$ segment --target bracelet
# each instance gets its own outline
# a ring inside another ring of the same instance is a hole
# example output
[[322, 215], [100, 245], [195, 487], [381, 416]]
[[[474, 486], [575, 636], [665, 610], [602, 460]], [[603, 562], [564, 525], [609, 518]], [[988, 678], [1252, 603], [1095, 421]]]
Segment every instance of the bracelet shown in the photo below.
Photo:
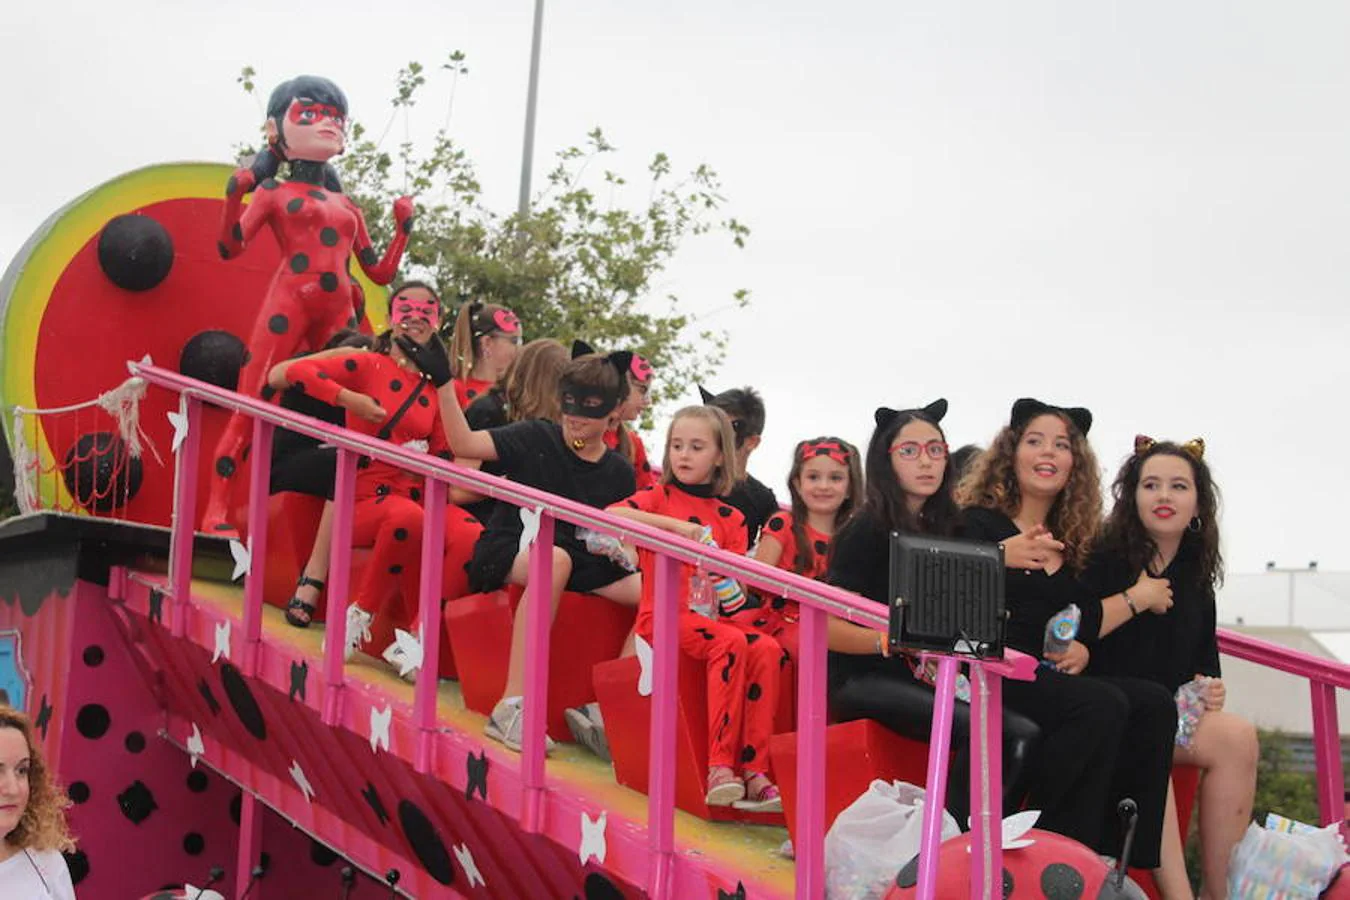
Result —
[[1122, 595], [1133, 617], [1138, 615], [1139, 611], [1130, 595], [1129, 596], [1128, 590], [1122, 590]]

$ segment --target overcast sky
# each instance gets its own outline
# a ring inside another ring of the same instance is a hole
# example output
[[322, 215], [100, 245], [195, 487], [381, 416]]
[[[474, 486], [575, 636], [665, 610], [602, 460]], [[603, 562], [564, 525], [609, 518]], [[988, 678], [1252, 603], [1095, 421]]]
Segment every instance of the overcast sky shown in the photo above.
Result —
[[[947, 396], [949, 441], [988, 443], [1018, 395], [1093, 408], [1092, 444], [1113, 473], [1137, 431], [1181, 439], [1202, 435], [1225, 496], [1224, 535], [1231, 570], [1254, 571], [1266, 562], [1350, 569], [1350, 543], [1338, 511], [1346, 505], [1347, 263], [1350, 234], [1350, 5], [1331, 2], [818, 3], [687, 0], [676, 4], [550, 0], [546, 12], [535, 183], [553, 154], [598, 124], [623, 151], [614, 166], [636, 177], [658, 149], [684, 168], [705, 160], [721, 173], [732, 212], [754, 229], [744, 252], [711, 240], [690, 244], [658, 284], [731, 333], [733, 354], [711, 388], [754, 383], [769, 403], [769, 431], [751, 470], [780, 491], [795, 440], [828, 432], [865, 444], [876, 405], [911, 406]], [[300, 4], [121, 1], [11, 4], [0, 23], [0, 82], [6, 86], [5, 201], [0, 207], [0, 260], [7, 261], [45, 217], [78, 194], [122, 172], [159, 161], [228, 160], [231, 146], [257, 134], [259, 108], [233, 84], [241, 65], [257, 67], [261, 91], [300, 71], [331, 76], [344, 87], [356, 118], [381, 127], [397, 69], [413, 58], [432, 65], [456, 48], [468, 54], [469, 76], [459, 85], [451, 131], [477, 162], [489, 205], [509, 212], [517, 191], [532, 6], [523, 0], [442, 3]], [[429, 135], [444, 119], [447, 82], [433, 79], [410, 123], [414, 137]], [[726, 310], [732, 290], [752, 290], [750, 310]]]

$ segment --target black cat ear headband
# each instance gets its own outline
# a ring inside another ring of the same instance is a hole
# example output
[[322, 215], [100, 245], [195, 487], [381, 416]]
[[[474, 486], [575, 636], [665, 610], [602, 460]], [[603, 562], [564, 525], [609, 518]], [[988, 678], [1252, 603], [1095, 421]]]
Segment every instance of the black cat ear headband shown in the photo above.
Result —
[[1088, 409], [1079, 407], [1067, 408], [1050, 405], [1035, 399], [1023, 398], [1015, 401], [1011, 410], [1010, 425], [1014, 430], [1019, 430], [1032, 419], [1040, 415], [1048, 413], [1065, 415], [1084, 436], [1088, 435], [1093, 421], [1092, 413]]
[[891, 423], [898, 417], [906, 413], [916, 414], [936, 424], [940, 423], [948, 410], [948, 403], [943, 397], [921, 408], [902, 410], [896, 410], [885, 407], [878, 407], [874, 413], [874, 419], [877, 427], [881, 428]]

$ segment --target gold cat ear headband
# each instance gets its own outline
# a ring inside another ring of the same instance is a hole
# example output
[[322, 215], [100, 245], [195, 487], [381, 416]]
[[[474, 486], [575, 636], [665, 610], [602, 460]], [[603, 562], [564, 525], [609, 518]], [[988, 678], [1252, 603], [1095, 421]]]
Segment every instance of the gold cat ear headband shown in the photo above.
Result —
[[[1198, 462], [1203, 460], [1206, 446], [1203, 438], [1197, 437], [1178, 445], [1181, 450]], [[1151, 437], [1144, 435], [1136, 435], [1134, 442], [1134, 452], [1136, 456], [1142, 455], [1150, 450], [1158, 442]]]

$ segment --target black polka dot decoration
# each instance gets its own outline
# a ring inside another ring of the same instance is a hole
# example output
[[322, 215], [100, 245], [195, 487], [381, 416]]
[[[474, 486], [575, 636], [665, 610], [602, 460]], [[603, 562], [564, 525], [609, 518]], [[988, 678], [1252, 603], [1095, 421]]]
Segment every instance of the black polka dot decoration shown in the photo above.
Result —
[[143, 752], [146, 746], [146, 739], [143, 733], [136, 731], [132, 731], [126, 735], [124, 742], [125, 749], [130, 753], [137, 754]]
[[309, 196], [319, 201], [327, 201], [327, 196], [323, 191], [317, 190], [310, 190], [308, 193]]
[[274, 178], [266, 178], [259, 186], [261, 189], [270, 191], [275, 190], [278, 186], [278, 181]]
[[1050, 863], [1043, 871], [1041, 877], [1041, 889], [1046, 900], [1078, 900], [1082, 897], [1085, 886], [1085, 879], [1073, 866], [1063, 863]]
[[215, 467], [216, 473], [223, 478], [228, 478], [232, 476], [236, 469], [235, 461], [229, 456], [222, 456], [216, 459]]
[[67, 864], [72, 884], [77, 886], [89, 875], [90, 866], [87, 854], [82, 850], [78, 850], [62, 854]]
[[107, 708], [100, 704], [92, 703], [81, 707], [76, 716], [76, 726], [79, 733], [84, 737], [91, 740], [96, 740], [102, 738], [108, 730], [111, 724], [111, 718]]
[[470, 399], [476, 398], [478, 396], [478, 392], [471, 388], [466, 390], [466, 396]]
[[347, 371], [351, 372], [355, 372], [358, 367], [356, 361], [349, 359], [344, 362], [344, 367]]
[[742, 763], [750, 763], [754, 761], [757, 755], [757, 753], [754, 747], [747, 745], [743, 749], [741, 756]]
[[586, 875], [583, 887], [585, 900], [625, 900], [623, 892], [605, 876], [598, 872], [591, 872]]
[[337, 290], [339, 284], [339, 280], [336, 274], [332, 272], [325, 272], [320, 275], [319, 282], [320, 288], [327, 292], [332, 292]]
[[143, 476], [142, 460], [132, 456], [121, 436], [108, 432], [95, 432], [82, 435], [66, 453], [62, 465], [62, 476], [68, 490], [80, 505], [93, 512], [106, 513], [121, 507], [135, 497], [141, 487]]
[[83, 804], [89, 800], [91, 793], [88, 784], [82, 781], [75, 781], [70, 784], [67, 790], [67, 795], [74, 804]]
[[416, 502], [420, 502], [422, 493], [420, 488], [411, 488], [409, 492], [410, 499]]
[[100, 666], [103, 662], [105, 658], [105, 654], [101, 646], [95, 645], [91, 645], [86, 647], [82, 655], [83, 662], [87, 666], [93, 668]]
[[303, 198], [297, 198], [290, 199], [286, 206], [286, 211], [293, 214], [298, 212], [302, 209], [304, 201]]
[[454, 881], [454, 874], [448, 851], [434, 826], [422, 810], [411, 801], [406, 799], [399, 802], [398, 816], [404, 835], [419, 861], [430, 876], [440, 884], [451, 885]]
[[205, 772], [198, 769], [194, 769], [187, 775], [186, 784], [188, 790], [194, 793], [202, 793], [209, 789], [209, 779]]
[[747, 696], [749, 700], [756, 701], [760, 699], [763, 693], [761, 686], [757, 683], [752, 683], [747, 690]]
[[733, 511], [730, 506], [719, 506], [717, 510], [718, 515], [723, 518], [730, 517]]
[[368, 246], [361, 249], [357, 255], [362, 264], [368, 266], [372, 266], [378, 261], [378, 257], [373, 248]]
[[232, 664], [226, 663], [221, 666], [220, 676], [223, 688], [231, 705], [244, 728], [258, 740], [267, 740], [267, 726], [260, 707], [239, 670]]
[[424, 395], [419, 395], [417, 399], [419, 406], [424, 407], [428, 407], [430, 403], [429, 399]]
[[695, 515], [687, 518], [690, 523], [698, 524], [702, 525], [703, 523], [701, 519]]
[[229, 803], [228, 814], [232, 822], [237, 826], [241, 825], [242, 809], [242, 793], [238, 793], [233, 796]]
[[401, 380], [397, 379], [392, 379], [389, 386], [391, 391], [396, 392], [403, 390], [403, 384]]
[[124, 817], [134, 824], [138, 825], [149, 817], [158, 807], [151, 790], [141, 781], [137, 780], [117, 796], [118, 805]]
[[393, 536], [396, 541], [405, 541], [408, 537], [408, 532], [406, 528], [399, 527], [394, 530]]
[[310, 859], [316, 866], [323, 867], [328, 867], [332, 865], [340, 858], [338, 854], [325, 845], [317, 841], [311, 841], [310, 854]]
[[292, 272], [298, 274], [305, 272], [308, 268], [309, 264], [309, 259], [307, 255], [303, 253], [296, 253], [291, 259], [289, 264]]
[[827, 553], [828, 549], [828, 544], [822, 540], [818, 540], [814, 542], [813, 548], [816, 554], [823, 555]]
[[268, 327], [271, 332], [278, 335], [282, 335], [288, 332], [290, 325], [288, 317], [283, 314], [275, 314], [268, 319]]
[[263, 385], [260, 391], [260, 397], [266, 402], [271, 402], [278, 391], [270, 385]]
[[400, 575], [403, 571], [403, 566], [400, 564], [395, 564], [390, 566], [388, 570], [389, 574], [394, 575]]
[[320, 232], [319, 238], [322, 245], [328, 247], [334, 247], [338, 243], [339, 237], [337, 230], [331, 227], [323, 227]]
[[208, 682], [204, 678], [199, 680], [197, 685], [199, 693], [213, 715], [220, 715], [221, 707], [212, 690]]
[[1006, 900], [1012, 896], [1015, 888], [1015, 880], [1007, 868], [1002, 869], [1002, 897]]
[[896, 877], [896, 886], [903, 889], [914, 888], [917, 884], [919, 865], [919, 858], [917, 855], [901, 868]]
[[97, 252], [99, 265], [105, 276], [117, 286], [125, 290], [138, 292], [150, 290], [163, 282], [171, 270], [174, 259], [173, 241], [163, 225], [150, 216], [133, 214], [116, 216], [105, 225], [99, 237]]
[[205, 839], [200, 833], [194, 832], [190, 832], [184, 836], [182, 844], [185, 853], [190, 856], [198, 856], [205, 850]]
[[247, 352], [243, 340], [225, 330], [208, 330], [196, 334], [185, 343], [179, 359], [179, 371], [184, 375], [229, 390], [237, 390], [240, 372], [246, 361]]

